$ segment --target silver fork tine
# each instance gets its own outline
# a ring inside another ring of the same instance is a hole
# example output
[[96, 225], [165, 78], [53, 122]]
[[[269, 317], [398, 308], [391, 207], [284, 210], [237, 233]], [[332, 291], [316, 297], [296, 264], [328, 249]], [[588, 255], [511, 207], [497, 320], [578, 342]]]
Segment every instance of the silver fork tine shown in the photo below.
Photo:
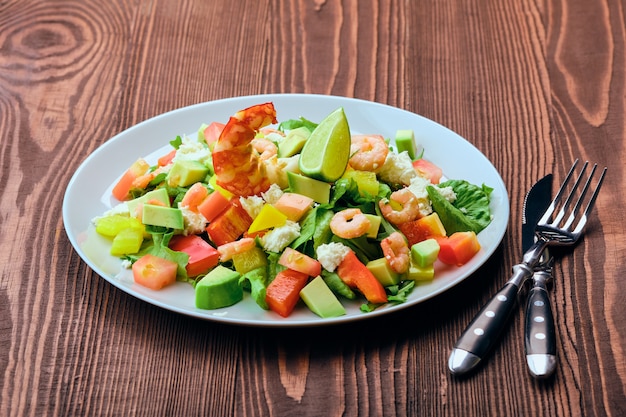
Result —
[[[580, 207], [587, 192], [597, 167], [597, 164], [594, 164], [592, 169], [586, 182], [582, 190], [573, 210], [572, 211], [568, 219], [562, 229], [568, 230], [571, 225], [574, 221], [579, 211]], [[580, 174], [579, 179], [582, 175], [588, 163], [587, 161]]]
[[588, 162], [585, 162], [566, 200], [562, 206], [558, 214], [552, 223], [552, 226], [557, 227], [565, 215], [567, 210], [568, 210], [576, 191], [582, 179], [584, 173], [588, 165]]
[[562, 183], [561, 186], [556, 195], [550, 204], [550, 205], [541, 218], [538, 222], [538, 225], [543, 225], [547, 224], [561, 198], [563, 193], [565, 190], [566, 186], [573, 174], [575, 168], [578, 163], [578, 159], [576, 159], [573, 164], [565, 179]]
[[602, 185], [607, 169], [607, 167], [604, 167], [593, 194], [592, 195], [579, 222], [576, 227], [573, 233], [576, 235], [577, 234], [581, 233], [587, 221], [589, 213], [590, 213], [594, 205], [600, 189]]

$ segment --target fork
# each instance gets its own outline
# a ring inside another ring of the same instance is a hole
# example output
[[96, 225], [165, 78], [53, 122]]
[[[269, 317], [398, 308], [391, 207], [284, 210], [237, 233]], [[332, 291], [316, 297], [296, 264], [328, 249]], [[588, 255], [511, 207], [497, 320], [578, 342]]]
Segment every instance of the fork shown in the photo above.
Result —
[[[535, 231], [537, 238], [532, 247], [523, 255], [522, 262], [514, 266], [512, 276], [503, 287], [479, 312], [458, 339], [449, 357], [448, 365], [450, 372], [456, 375], [463, 375], [474, 369], [492, 348], [505, 325], [515, 305], [518, 292], [527, 279], [533, 275], [534, 268], [538, 265], [543, 252], [549, 246], [572, 246], [580, 239], [603, 182], [607, 167], [603, 170], [581, 216], [578, 216], [598, 164], [594, 164], [590, 174], [579, 193], [576, 201], [565, 222], [561, 224], [567, 215], [569, 208], [574, 200], [589, 162], [584, 164], [571, 190], [562, 204], [561, 200], [578, 163], [578, 158], [573, 164], [553, 200], [537, 224]], [[555, 218], [550, 220], [559, 206], [560, 208]]]
[[563, 225], [559, 226], [565, 217], [583, 177], [589, 163], [585, 162], [568, 196], [553, 221], [549, 221], [557, 208], [578, 163], [579, 159], [575, 160], [557, 194], [546, 211], [538, 222], [535, 231], [537, 242], [524, 254], [523, 264], [531, 269], [536, 265], [544, 249], [548, 246], [570, 246], [575, 244], [580, 238], [588, 220], [589, 215], [594, 205], [608, 168], [603, 169], [594, 191], [588, 202], [584, 212], [573, 230], [571, 228], [576, 219], [597, 168], [597, 164], [594, 165], [569, 216]]

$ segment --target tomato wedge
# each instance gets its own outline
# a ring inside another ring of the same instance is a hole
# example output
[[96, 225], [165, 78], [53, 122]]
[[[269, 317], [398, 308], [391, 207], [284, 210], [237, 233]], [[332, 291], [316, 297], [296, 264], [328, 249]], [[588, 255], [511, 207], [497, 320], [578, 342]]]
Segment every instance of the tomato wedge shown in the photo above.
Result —
[[213, 122], [205, 128], [204, 132], [204, 137], [207, 144], [212, 148], [213, 144], [217, 141], [223, 130], [225, 126], [224, 124], [217, 122]]
[[279, 264], [286, 267], [306, 274], [313, 277], [321, 274], [321, 266], [320, 262], [294, 249], [286, 247], [278, 261]]
[[175, 148], [168, 153], [160, 157], [157, 162], [160, 167], [165, 166], [171, 163], [172, 163], [177, 151]]
[[112, 190], [113, 196], [120, 201], [128, 199], [130, 190], [131, 190], [133, 182], [138, 178], [147, 173], [150, 167], [148, 163], [142, 158], [140, 158], [132, 164], [116, 184]]
[[432, 184], [439, 184], [442, 176], [442, 169], [437, 166], [431, 162], [427, 160], [423, 159], [419, 159], [412, 162], [413, 166], [418, 175], [425, 178], [429, 179]]

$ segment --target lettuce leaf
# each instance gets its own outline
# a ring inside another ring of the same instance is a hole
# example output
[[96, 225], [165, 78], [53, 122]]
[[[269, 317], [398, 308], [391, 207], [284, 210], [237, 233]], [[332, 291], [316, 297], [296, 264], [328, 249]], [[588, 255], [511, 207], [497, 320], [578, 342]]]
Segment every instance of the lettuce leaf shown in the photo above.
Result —
[[268, 274], [266, 267], [260, 267], [249, 271], [242, 275], [239, 281], [239, 285], [250, 288], [251, 296], [259, 306], [265, 310], [270, 309], [266, 301], [267, 278]]
[[303, 117], [298, 118], [300, 119], [291, 119], [281, 122], [278, 127], [278, 131], [292, 130], [301, 127], [306, 127], [311, 133], [316, 128], [318, 124], [311, 121]]
[[485, 185], [480, 187], [472, 184], [464, 180], [449, 180], [438, 185], [442, 188], [450, 186], [454, 191], [457, 197], [455, 201], [451, 203], [444, 198], [437, 190], [435, 186], [428, 186], [427, 190], [429, 197], [432, 201], [433, 209], [439, 216], [448, 234], [461, 231], [473, 231], [477, 234], [490, 224], [491, 220], [491, 214], [489, 206], [490, 200], [490, 195], [493, 189]]

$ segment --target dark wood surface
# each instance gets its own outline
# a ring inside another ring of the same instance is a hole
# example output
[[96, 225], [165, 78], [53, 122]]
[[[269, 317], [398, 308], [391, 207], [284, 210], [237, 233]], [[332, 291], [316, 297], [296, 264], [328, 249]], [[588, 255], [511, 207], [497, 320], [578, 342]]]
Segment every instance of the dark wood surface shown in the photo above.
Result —
[[[588, 0], [312, 1], [90, 0], [9, 0], [0, 2], [0, 271], [0, 416], [172, 415], [257, 416], [311, 415], [606, 416], [626, 416], [626, 312], [624, 187], [626, 67], [626, 2]], [[439, 297], [398, 314], [349, 325], [308, 329], [268, 329], [231, 326], [189, 318], [157, 308], [122, 292], [95, 274], [73, 250], [64, 230], [61, 212], [64, 191], [75, 169], [93, 151], [116, 134], [145, 119], [182, 106], [227, 97], [264, 93], [315, 93], [348, 96], [380, 102], [418, 113], [453, 129], [481, 150], [493, 163], [506, 182], [512, 209], [509, 227], [499, 251], [476, 274]], [[560, 258], [551, 295], [556, 317], [559, 365], [554, 378], [538, 383], [526, 371], [523, 344], [523, 317], [519, 310], [492, 356], [476, 374], [460, 380], [447, 373], [447, 357], [456, 338], [485, 301], [505, 282], [520, 253], [520, 208], [525, 192], [537, 178], [553, 171], [558, 182], [576, 156], [610, 168], [583, 242]]]

